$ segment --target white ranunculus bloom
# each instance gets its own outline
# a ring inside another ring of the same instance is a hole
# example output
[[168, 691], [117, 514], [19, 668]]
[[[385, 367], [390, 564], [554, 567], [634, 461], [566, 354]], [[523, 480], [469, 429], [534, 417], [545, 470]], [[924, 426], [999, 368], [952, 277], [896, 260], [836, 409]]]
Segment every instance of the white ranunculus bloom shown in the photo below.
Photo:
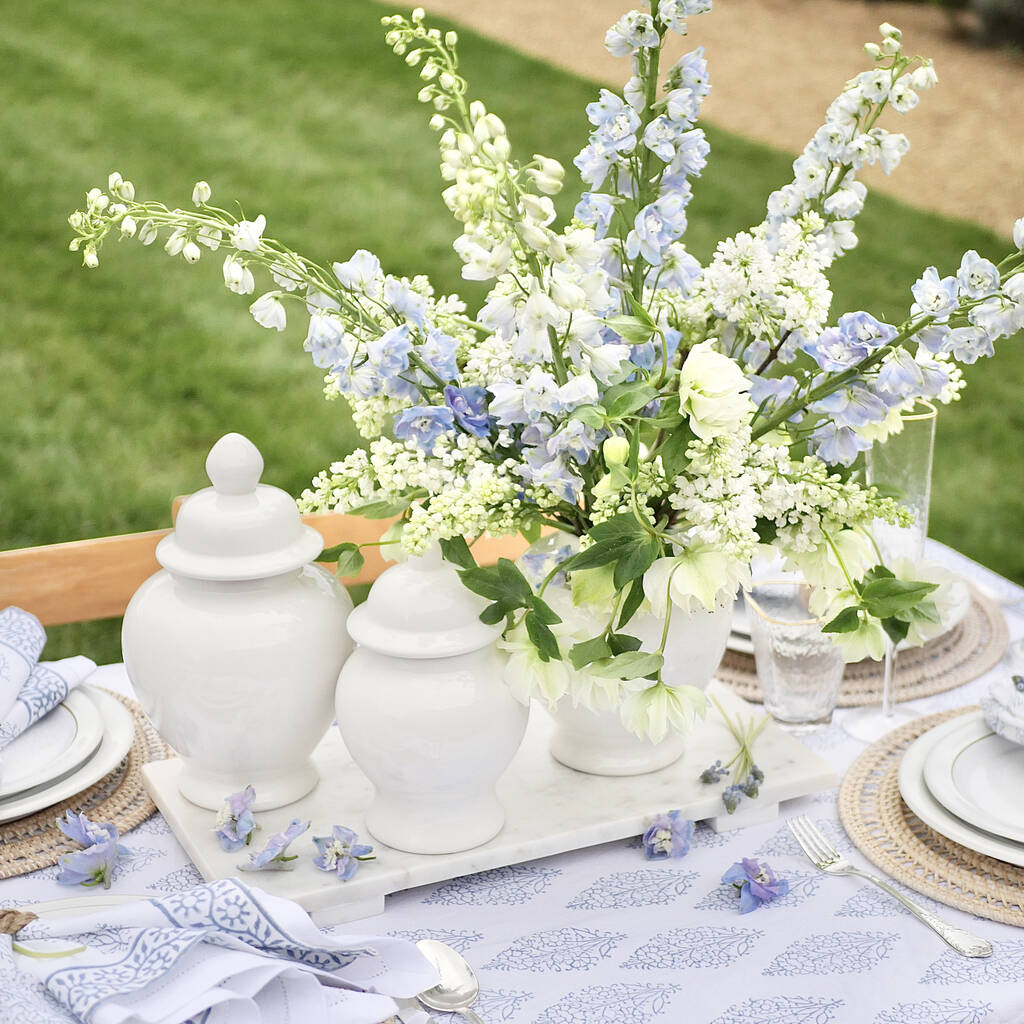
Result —
[[280, 300], [277, 292], [268, 292], [261, 296], [250, 305], [250, 312], [257, 323], [264, 327], [284, 331], [286, 324], [286, 313], [284, 305]]
[[815, 587], [844, 588], [847, 584], [846, 575], [843, 571], [843, 565], [852, 579], [860, 579], [867, 570], [877, 563], [878, 559], [869, 538], [859, 532], [849, 529], [843, 529], [833, 534], [831, 546], [827, 541], [810, 551], [797, 553], [788, 552], [786, 569], [798, 571]]
[[260, 246], [263, 232], [266, 226], [266, 218], [260, 214], [255, 221], [242, 220], [236, 225], [232, 233], [231, 241], [233, 246], [237, 249], [250, 252], [256, 251]]
[[691, 430], [704, 441], [733, 432], [751, 417], [754, 410], [747, 394], [749, 381], [740, 368], [733, 360], [715, 351], [708, 342], [704, 342], [690, 350], [680, 372], [680, 411], [689, 415]]

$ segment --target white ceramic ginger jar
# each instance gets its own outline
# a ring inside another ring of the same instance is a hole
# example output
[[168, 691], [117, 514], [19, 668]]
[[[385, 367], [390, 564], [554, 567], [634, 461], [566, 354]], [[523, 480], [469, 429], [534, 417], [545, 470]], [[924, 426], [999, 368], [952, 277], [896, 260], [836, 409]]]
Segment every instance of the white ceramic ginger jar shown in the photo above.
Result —
[[293, 500], [281, 489], [259, 483], [264, 463], [256, 447], [240, 434], [227, 434], [214, 445], [205, 464], [212, 486], [195, 493], [181, 505], [174, 532], [159, 543], [155, 555], [164, 568], [141, 585], [126, 610], [122, 633], [123, 659], [139, 700], [159, 732], [181, 757], [180, 792], [202, 808], [219, 809], [228, 795], [253, 784], [257, 810], [282, 806], [303, 797], [319, 779], [310, 755], [332, 723], [335, 680], [353, 645], [344, 626], [353, 604], [341, 583], [313, 562], [324, 546], [320, 533], [303, 524]]
[[513, 697], [503, 681], [504, 656], [494, 646], [501, 629], [478, 621], [486, 602], [466, 589], [436, 547], [423, 556], [390, 567], [375, 582], [366, 601], [349, 616], [348, 630], [358, 646], [339, 675], [336, 704], [338, 726], [354, 761], [374, 785], [374, 798], [366, 814], [366, 828], [379, 842], [404, 851], [423, 854], [453, 853], [479, 846], [497, 835], [505, 820], [494, 786], [516, 753], [527, 727], [528, 709]]

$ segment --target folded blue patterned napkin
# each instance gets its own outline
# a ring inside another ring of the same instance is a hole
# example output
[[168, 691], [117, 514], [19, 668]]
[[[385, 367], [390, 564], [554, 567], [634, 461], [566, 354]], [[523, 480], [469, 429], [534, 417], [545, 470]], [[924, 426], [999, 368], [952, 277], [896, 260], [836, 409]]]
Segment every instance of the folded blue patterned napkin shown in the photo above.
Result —
[[0, 723], [4, 720], [14, 704], [22, 688], [36, 664], [45, 643], [46, 635], [44, 629], [35, 616], [15, 606], [10, 606], [0, 611]]
[[[79, 1021], [95, 1024], [308, 1024], [377, 1024], [402, 1011], [397, 1003], [437, 984], [438, 974], [411, 942], [387, 937], [333, 936], [319, 930], [296, 903], [250, 888], [238, 879], [222, 879], [167, 897], [129, 903], [74, 917], [35, 920], [17, 933], [14, 956], [0, 947], [0, 1020], [55, 1024]], [[34, 958], [18, 951], [48, 952], [86, 947], [62, 958]]]
[[16, 696], [13, 704], [0, 721], [0, 751], [64, 700], [71, 690], [91, 675], [96, 669], [96, 663], [83, 656], [76, 656], [53, 662], [40, 662], [35, 664]]

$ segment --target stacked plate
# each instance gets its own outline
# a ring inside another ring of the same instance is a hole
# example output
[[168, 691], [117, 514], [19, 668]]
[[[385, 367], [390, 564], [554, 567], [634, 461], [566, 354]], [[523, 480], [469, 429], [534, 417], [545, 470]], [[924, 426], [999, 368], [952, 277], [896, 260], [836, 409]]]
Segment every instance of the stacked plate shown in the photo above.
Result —
[[16, 820], [71, 798], [98, 782], [113, 771], [130, 750], [134, 739], [134, 722], [127, 708], [108, 694], [90, 686], [79, 686], [58, 706], [5, 748], [0, 756], [0, 823]]
[[1014, 744], [992, 732], [979, 710], [951, 719], [924, 733], [908, 748], [902, 760], [899, 775], [899, 789], [906, 804], [927, 825], [946, 838], [974, 851], [1024, 868], [1024, 746]]

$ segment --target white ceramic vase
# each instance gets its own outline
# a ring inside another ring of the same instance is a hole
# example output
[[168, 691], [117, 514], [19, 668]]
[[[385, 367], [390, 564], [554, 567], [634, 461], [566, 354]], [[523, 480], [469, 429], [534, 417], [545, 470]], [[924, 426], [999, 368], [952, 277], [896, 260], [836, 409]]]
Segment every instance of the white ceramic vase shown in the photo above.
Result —
[[487, 603], [468, 591], [437, 549], [389, 568], [375, 582], [365, 604], [353, 610], [347, 628], [358, 646], [339, 676], [336, 703], [338, 726], [354, 761], [374, 785], [374, 798], [366, 814], [367, 830], [380, 842], [403, 851], [426, 854], [454, 853], [481, 845], [498, 834], [505, 817], [494, 787], [516, 752], [525, 732], [529, 710], [513, 698], [503, 681], [504, 658], [494, 645], [501, 628], [484, 625], [477, 616]]
[[321, 535], [302, 523], [294, 502], [283, 490], [258, 483], [264, 463], [256, 447], [239, 434], [228, 434], [212, 448], [206, 466], [213, 486], [188, 497], [178, 513], [175, 532], [157, 545], [157, 559], [165, 568], [148, 579], [133, 596], [124, 616], [122, 643], [125, 666], [143, 708], [183, 762], [178, 788], [193, 804], [218, 810], [229, 794], [253, 784], [257, 810], [281, 806], [301, 798], [317, 784], [318, 773], [309, 756], [332, 723], [335, 682], [352, 643], [344, 626], [353, 603], [333, 575], [310, 563], [324, 547]]
[[[671, 731], [660, 743], [638, 737], [624, 726], [617, 711], [593, 712], [582, 706], [574, 707], [569, 697], [561, 699], [552, 715], [556, 726], [550, 742], [551, 755], [562, 764], [585, 773], [610, 776], [627, 776], [656, 771], [677, 761], [684, 752], [686, 737]], [[688, 614], [673, 607], [664, 654], [663, 678], [669, 686], [690, 685], [702, 690], [707, 687], [724, 654], [730, 632], [732, 609], [730, 605], [712, 612], [701, 611]], [[623, 631], [640, 638], [643, 650], [654, 651], [660, 644], [664, 623], [650, 614], [640, 613], [632, 619]]]

